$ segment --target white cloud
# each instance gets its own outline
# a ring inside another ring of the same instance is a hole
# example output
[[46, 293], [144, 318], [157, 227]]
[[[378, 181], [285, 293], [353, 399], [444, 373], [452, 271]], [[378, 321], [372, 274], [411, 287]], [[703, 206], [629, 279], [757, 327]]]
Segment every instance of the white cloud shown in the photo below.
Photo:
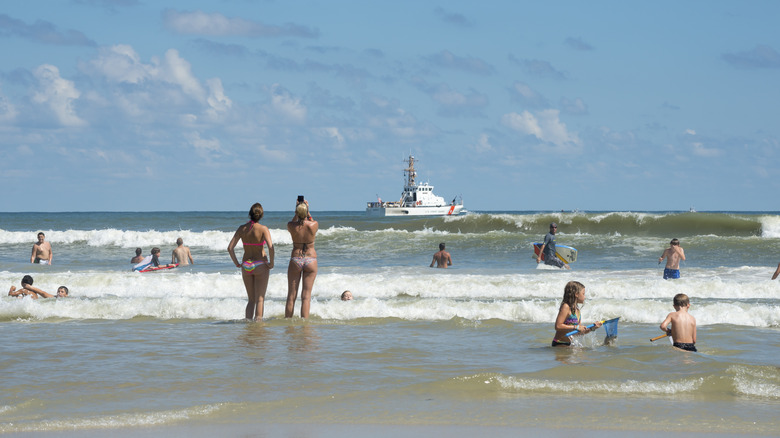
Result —
[[156, 65], [146, 65], [142, 63], [138, 54], [130, 45], [115, 45], [110, 47], [101, 47], [99, 50], [99, 56], [90, 62], [93, 69], [111, 81], [137, 84], [155, 75], [157, 67]]
[[560, 103], [561, 110], [566, 114], [577, 115], [584, 115], [588, 114], [588, 108], [582, 99], [578, 98], [571, 100], [567, 98], [561, 98]]
[[200, 153], [221, 152], [222, 150], [221, 144], [219, 140], [215, 138], [206, 139], [202, 138], [198, 132], [194, 132], [187, 135], [188, 142]]
[[685, 134], [692, 135], [696, 135], [696, 131], [692, 129], [686, 129], [685, 132]]
[[[145, 81], [156, 81], [163, 82], [178, 86], [186, 94], [202, 102], [206, 102], [206, 94], [203, 87], [192, 72], [190, 63], [179, 55], [178, 51], [174, 49], [167, 50], [162, 59], [153, 56], [150, 64], [144, 64], [137, 53], [130, 45], [116, 45], [109, 48], [101, 48], [98, 57], [89, 63], [96, 72], [112, 82], [139, 84]], [[217, 91], [222, 94], [221, 82]]]
[[544, 142], [553, 144], [557, 146], [567, 146], [578, 145], [582, 144], [576, 134], [570, 134], [567, 130], [566, 125], [559, 120], [559, 110], [548, 109], [547, 110], [539, 111], [536, 116], [527, 111], [520, 114], [514, 113], [505, 114], [502, 119], [502, 123], [506, 126], [512, 129], [525, 134], [532, 135]]
[[185, 93], [202, 101], [205, 99], [205, 93], [200, 83], [192, 73], [190, 63], [179, 56], [178, 50], [170, 49], [165, 52], [163, 61], [160, 67], [160, 75], [159, 79], [176, 85], [180, 86]]
[[14, 105], [8, 101], [5, 97], [0, 95], [0, 123], [9, 122], [14, 121], [18, 113]]
[[272, 108], [287, 119], [295, 123], [301, 123], [305, 122], [307, 114], [307, 107], [301, 103], [301, 99], [293, 96], [286, 90], [278, 84], [274, 84], [271, 90]]
[[338, 149], [342, 149], [345, 145], [345, 141], [344, 137], [340, 131], [338, 127], [325, 127], [318, 130], [318, 134], [324, 137], [334, 139]]
[[713, 157], [721, 155], [722, 152], [718, 149], [710, 148], [705, 147], [702, 142], [693, 142], [692, 145], [692, 150], [693, 154], [698, 156], [705, 157]]
[[167, 9], [163, 15], [164, 23], [167, 28], [181, 34], [190, 34], [216, 36], [228, 36], [235, 35], [251, 37], [269, 37], [286, 36], [312, 38], [318, 36], [318, 31], [300, 25], [286, 24], [284, 26], [266, 25], [262, 23], [241, 18], [229, 18], [219, 13], [213, 13], [209, 14], [202, 11], [187, 11], [181, 12]]
[[489, 137], [486, 133], [482, 133], [479, 138], [477, 142], [474, 146], [474, 149], [479, 153], [491, 151], [493, 148], [489, 141]]
[[130, 89], [117, 89], [110, 101], [130, 115], [141, 116], [152, 107], [163, 103], [168, 104], [185, 102], [187, 98], [192, 99], [204, 106], [205, 115], [213, 121], [232, 108], [233, 102], [225, 93], [222, 81], [218, 78], [212, 78], [205, 81], [205, 87], [194, 74], [190, 62], [180, 56], [176, 49], [168, 49], [162, 57], [152, 57], [149, 63], [143, 63], [136, 51], [129, 45], [115, 45], [100, 50], [97, 58], [89, 62], [90, 69], [82, 69], [89, 74], [101, 76], [111, 83], [124, 83], [138, 85]]
[[33, 73], [38, 80], [40, 87], [34, 94], [33, 99], [35, 102], [46, 105], [52, 110], [60, 123], [64, 126], [77, 127], [86, 125], [85, 121], [78, 117], [73, 106], [73, 101], [80, 97], [80, 92], [76, 88], [73, 82], [60, 77], [59, 69], [53, 65], [43, 64], [36, 68]]
[[214, 113], [220, 113], [228, 111], [232, 106], [232, 101], [224, 93], [224, 89], [221, 80], [218, 78], [213, 78], [206, 81], [206, 84], [209, 90], [209, 95], [207, 99], [207, 102]]

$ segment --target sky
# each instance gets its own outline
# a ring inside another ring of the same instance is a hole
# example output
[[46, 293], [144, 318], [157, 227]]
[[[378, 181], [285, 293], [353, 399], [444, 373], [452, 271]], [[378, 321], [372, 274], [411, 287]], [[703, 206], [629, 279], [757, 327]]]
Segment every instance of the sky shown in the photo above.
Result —
[[406, 156], [415, 155], [419, 180], [434, 184], [434, 192], [448, 200], [460, 194], [468, 211], [522, 210], [719, 211], [777, 211], [780, 182], [780, 1], [545, 2], [509, 0], [468, 1], [126, 0], [30, 0], [3, 3], [0, 15], [0, 211], [245, 211], [256, 201], [270, 211], [293, 210], [297, 195], [305, 195], [313, 211], [362, 211], [368, 201], [400, 199]]

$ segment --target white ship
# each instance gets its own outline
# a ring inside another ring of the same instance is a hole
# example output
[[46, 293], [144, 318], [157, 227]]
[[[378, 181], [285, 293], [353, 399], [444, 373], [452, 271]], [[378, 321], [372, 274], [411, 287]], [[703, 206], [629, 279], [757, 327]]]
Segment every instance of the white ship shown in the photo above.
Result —
[[435, 216], [458, 215], [463, 209], [462, 197], [458, 196], [449, 203], [445, 202], [444, 197], [436, 196], [433, 192], [433, 186], [428, 183], [415, 183], [417, 174], [414, 167], [415, 158], [411, 154], [407, 160], [403, 160], [409, 165], [404, 171], [406, 183], [399, 201], [389, 202], [383, 202], [380, 197], [377, 202], [367, 202], [366, 214], [370, 216]]

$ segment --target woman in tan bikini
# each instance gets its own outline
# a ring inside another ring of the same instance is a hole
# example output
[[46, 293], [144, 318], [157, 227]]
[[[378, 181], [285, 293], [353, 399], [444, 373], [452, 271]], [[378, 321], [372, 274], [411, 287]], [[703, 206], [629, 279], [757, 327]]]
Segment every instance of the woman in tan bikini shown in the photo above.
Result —
[[307, 200], [298, 201], [294, 218], [287, 224], [287, 228], [291, 235], [293, 243], [293, 248], [288, 268], [288, 293], [285, 310], [285, 317], [289, 318], [293, 316], [295, 303], [298, 293], [299, 284], [302, 283], [301, 294], [301, 318], [309, 318], [311, 294], [318, 269], [316, 252], [314, 246], [315, 237], [318, 230], [318, 223], [313, 220], [309, 212]]
[[[270, 272], [274, 265], [274, 249], [270, 233], [267, 227], [258, 223], [263, 216], [263, 209], [261, 203], [256, 203], [250, 208], [249, 215], [250, 221], [238, 227], [227, 249], [235, 266], [242, 270], [242, 277], [248, 297], [248, 303], [245, 311], [246, 319], [253, 320], [263, 319], [264, 299], [266, 293]], [[244, 249], [242, 263], [239, 263], [234, 250], [240, 238]], [[265, 252], [266, 244], [268, 248], [268, 258]]]

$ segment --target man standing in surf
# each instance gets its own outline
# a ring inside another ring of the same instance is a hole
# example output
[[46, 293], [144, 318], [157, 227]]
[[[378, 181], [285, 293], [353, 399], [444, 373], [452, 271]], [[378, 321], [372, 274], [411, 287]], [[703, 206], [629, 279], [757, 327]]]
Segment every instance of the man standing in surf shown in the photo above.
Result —
[[53, 256], [53, 251], [50, 243], [45, 241], [45, 236], [43, 232], [39, 232], [37, 236], [38, 240], [32, 247], [32, 253], [30, 263], [35, 263], [40, 264], [51, 265]]
[[666, 249], [658, 260], [659, 265], [665, 257], [667, 260], [664, 271], [663, 276], [664, 279], [676, 279], [680, 278], [679, 264], [681, 260], [686, 260], [683, 248], [681, 247], [678, 238], [673, 238], [670, 243], [670, 247]]
[[433, 259], [429, 267], [434, 267], [435, 263], [437, 268], [446, 268], [452, 265], [452, 261], [451, 256], [445, 249], [445, 243], [439, 243], [439, 251], [433, 255]]
[[553, 222], [550, 225], [550, 231], [545, 235], [543, 244], [537, 257], [537, 263], [542, 262], [542, 255], [544, 255], [544, 264], [554, 266], [560, 268], [571, 269], [570, 266], [557, 257], [556, 252], [555, 239], [555, 235], [557, 231], [557, 224]]

